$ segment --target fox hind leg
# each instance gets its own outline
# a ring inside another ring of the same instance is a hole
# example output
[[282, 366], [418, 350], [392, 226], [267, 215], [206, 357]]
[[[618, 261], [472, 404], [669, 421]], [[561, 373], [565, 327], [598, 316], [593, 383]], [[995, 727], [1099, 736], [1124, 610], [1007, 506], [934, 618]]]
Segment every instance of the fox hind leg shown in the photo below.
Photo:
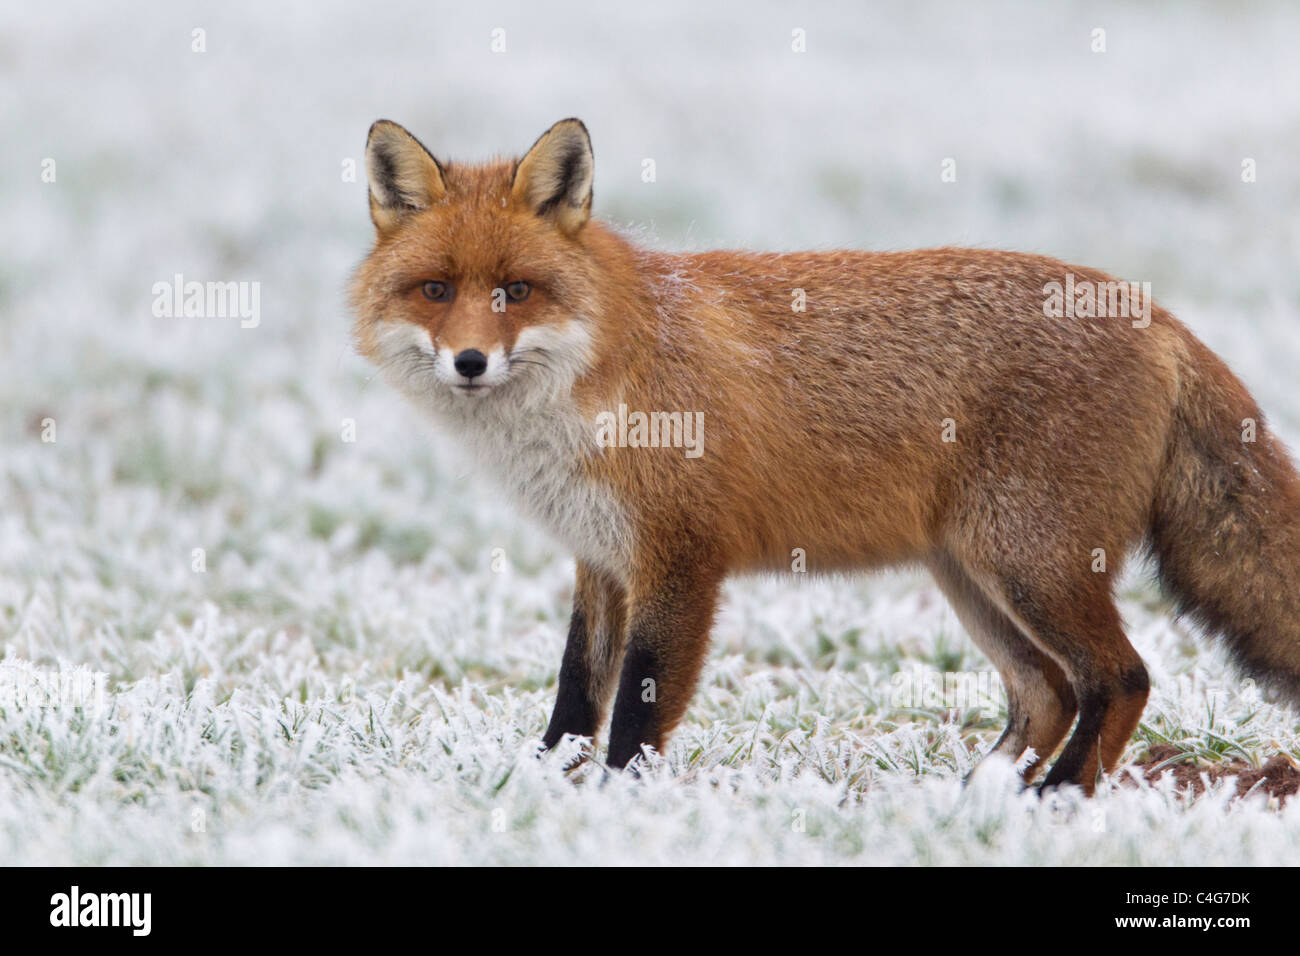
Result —
[[1138, 724], [1149, 694], [1149, 678], [1140, 657], [1127, 639], [1106, 578], [1083, 569], [1074, 573], [1045, 561], [1020, 575], [1004, 567], [984, 590], [1057, 666], [1068, 680], [1079, 709], [1076, 728], [1041, 785], [1044, 790], [1065, 784], [1077, 784], [1091, 795], [1099, 770], [1113, 771]]
[[951, 556], [944, 554], [929, 563], [930, 571], [967, 632], [998, 670], [1007, 694], [1008, 724], [990, 752], [1017, 761], [1031, 747], [1035, 756], [1021, 771], [1025, 781], [1030, 783], [1057, 751], [1074, 721], [1077, 707], [1074, 692], [1061, 667], [1030, 640]]

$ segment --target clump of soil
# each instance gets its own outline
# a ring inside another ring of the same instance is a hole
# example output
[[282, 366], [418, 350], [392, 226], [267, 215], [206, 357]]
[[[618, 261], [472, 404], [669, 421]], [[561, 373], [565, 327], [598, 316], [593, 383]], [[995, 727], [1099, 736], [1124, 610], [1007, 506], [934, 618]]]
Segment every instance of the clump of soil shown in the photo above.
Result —
[[1278, 754], [1269, 759], [1262, 767], [1256, 768], [1238, 760], [1209, 765], [1200, 764], [1190, 757], [1162, 768], [1158, 765], [1184, 753], [1174, 746], [1162, 744], [1151, 747], [1147, 759], [1133, 764], [1133, 771], [1141, 773], [1148, 782], [1153, 782], [1166, 774], [1172, 774], [1179, 789], [1190, 788], [1196, 796], [1205, 790], [1203, 775], [1213, 782], [1229, 776], [1236, 776], [1237, 796], [1243, 796], [1254, 788], [1254, 792], [1263, 792], [1277, 798], [1280, 804], [1300, 792], [1300, 772], [1284, 755]]

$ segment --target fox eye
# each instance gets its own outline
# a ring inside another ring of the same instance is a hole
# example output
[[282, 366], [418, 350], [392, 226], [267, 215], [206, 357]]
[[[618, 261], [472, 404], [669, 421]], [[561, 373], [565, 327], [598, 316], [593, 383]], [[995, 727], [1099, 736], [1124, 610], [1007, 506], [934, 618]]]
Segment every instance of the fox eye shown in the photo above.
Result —
[[447, 301], [450, 297], [451, 291], [451, 287], [446, 283], [438, 281], [428, 281], [423, 283], [421, 288], [424, 296], [428, 299], [436, 302]]
[[508, 300], [515, 302], [520, 302], [527, 298], [531, 290], [529, 283], [522, 281], [516, 281], [508, 284], [504, 287]]

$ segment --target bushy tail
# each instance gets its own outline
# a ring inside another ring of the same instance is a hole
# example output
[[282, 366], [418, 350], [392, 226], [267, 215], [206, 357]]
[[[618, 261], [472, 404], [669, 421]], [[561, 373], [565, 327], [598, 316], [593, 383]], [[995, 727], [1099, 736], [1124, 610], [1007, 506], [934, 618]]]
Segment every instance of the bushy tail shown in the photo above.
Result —
[[1211, 351], [1188, 334], [1178, 399], [1163, 472], [1157, 487], [1150, 532], [1151, 549], [1158, 562], [1162, 584], [1177, 599], [1180, 612], [1184, 612], [1224, 642], [1236, 663], [1272, 697], [1280, 696], [1300, 710], [1300, 480], [1284, 446], [1269, 432], [1258, 408], [1241, 383]]

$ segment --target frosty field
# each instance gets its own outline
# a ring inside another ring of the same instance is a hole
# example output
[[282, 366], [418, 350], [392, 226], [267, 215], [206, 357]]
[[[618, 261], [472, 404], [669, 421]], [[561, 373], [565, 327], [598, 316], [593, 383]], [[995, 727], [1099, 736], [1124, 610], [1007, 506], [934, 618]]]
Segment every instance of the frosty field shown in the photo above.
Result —
[[[576, 114], [591, 129], [596, 157], [595, 214], [662, 248], [900, 248], [952, 244], [1042, 252], [1142, 282], [1231, 365], [1293, 450], [1300, 449], [1300, 63], [1293, 51], [1300, 10], [1289, 4], [1136, 4], [826, 5], [797, 13], [773, 3], [612, 5], [595, 15], [576, 5], [400, 3], [375, 11], [337, 2], [192, 10], [157, 2], [119, 11], [87, 2], [0, 11], [0, 92], [6, 131], [0, 169], [0, 864], [1290, 864], [1300, 860], [1300, 800], [1238, 794], [1230, 778], [1197, 795], [1123, 774], [1092, 799], [1018, 794], [1009, 766], [960, 782], [1003, 727], [996, 677], [926, 576], [906, 569], [868, 578], [810, 579], [797, 575], [730, 581], [697, 698], [659, 763], [638, 781], [534, 754], [549, 715], [569, 611], [573, 560], [512, 511], [351, 349], [344, 288], [372, 239], [360, 162], [367, 126], [381, 115], [405, 124], [437, 153], [462, 160], [523, 151], [554, 120]], [[1127, 759], [1149, 764], [1152, 747], [1211, 768], [1300, 759], [1300, 714], [1263, 704], [1170, 610], [1136, 564], [1120, 589], [1129, 635], [1152, 673], [1152, 698]], [[260, 284], [258, 320], [156, 316], [154, 286], [184, 279]], [[990, 707], [925, 692], [948, 674], [994, 690]], [[806, 53], [791, 50], [793, 30], [806, 30]]]

